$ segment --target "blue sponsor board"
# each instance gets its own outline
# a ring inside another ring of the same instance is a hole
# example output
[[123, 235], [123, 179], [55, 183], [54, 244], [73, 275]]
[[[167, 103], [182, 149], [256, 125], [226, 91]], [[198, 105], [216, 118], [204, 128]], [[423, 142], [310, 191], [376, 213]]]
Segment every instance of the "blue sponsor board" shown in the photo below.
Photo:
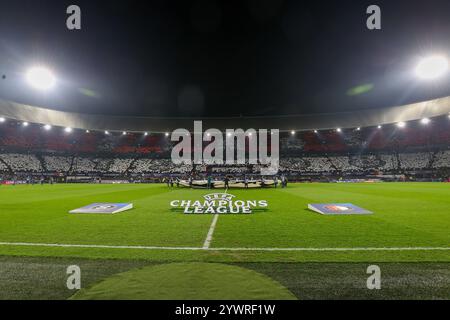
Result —
[[350, 203], [327, 203], [325, 204], [308, 204], [308, 209], [326, 215], [343, 215], [372, 214], [373, 212], [367, 210]]
[[129, 210], [133, 208], [133, 204], [131, 203], [95, 203], [76, 209], [70, 211], [70, 213], [94, 213], [109, 214], [113, 214], [124, 211]]

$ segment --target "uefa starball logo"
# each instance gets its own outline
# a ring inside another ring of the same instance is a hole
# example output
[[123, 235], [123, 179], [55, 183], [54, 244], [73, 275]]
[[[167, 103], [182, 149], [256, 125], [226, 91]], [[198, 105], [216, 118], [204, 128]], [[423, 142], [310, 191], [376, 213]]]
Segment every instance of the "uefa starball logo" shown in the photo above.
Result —
[[212, 193], [203, 196], [204, 200], [203, 201], [197, 200], [172, 200], [170, 204], [172, 208], [181, 208], [185, 214], [224, 214], [231, 213], [238, 214], [236, 213], [248, 214], [252, 213], [254, 209], [266, 209], [269, 203], [265, 200], [236, 200], [234, 195], [227, 193]]
[[[194, 121], [194, 129], [193, 133], [186, 129], [177, 129], [171, 133], [171, 141], [178, 142], [172, 149], [171, 158], [173, 163], [177, 165], [242, 165], [246, 164], [255, 165], [261, 165], [260, 173], [263, 175], [274, 175], [278, 173], [279, 165], [279, 129], [259, 129], [258, 132], [254, 129], [249, 129], [245, 131], [242, 129], [226, 129], [225, 133], [217, 129], [209, 129], [203, 132], [202, 121]], [[204, 148], [204, 142], [208, 143]]]

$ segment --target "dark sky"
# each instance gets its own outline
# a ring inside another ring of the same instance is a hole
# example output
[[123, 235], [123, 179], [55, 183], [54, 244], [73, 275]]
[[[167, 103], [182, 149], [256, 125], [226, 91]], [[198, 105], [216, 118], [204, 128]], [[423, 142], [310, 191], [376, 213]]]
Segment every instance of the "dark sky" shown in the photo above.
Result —
[[[0, 72], [6, 79], [0, 79], [0, 98], [62, 110], [110, 114], [168, 116], [224, 116], [316, 113], [392, 106], [450, 95], [450, 77], [445, 77], [433, 82], [425, 82], [416, 78], [413, 71], [420, 57], [436, 53], [450, 55], [450, 0], [330, 1], [244, 0], [124, 1], [76, 1], [0, 0]], [[58, 82], [54, 90], [44, 93], [33, 90], [23, 80], [27, 68], [37, 64], [47, 65], [57, 74]], [[80, 5], [82, 12], [82, 31], [70, 31], [65, 28], [66, 7], [71, 4]], [[366, 7], [376, 3], [382, 8], [382, 31], [369, 31], [366, 27]], [[350, 96], [349, 89], [365, 84], [368, 92]]]

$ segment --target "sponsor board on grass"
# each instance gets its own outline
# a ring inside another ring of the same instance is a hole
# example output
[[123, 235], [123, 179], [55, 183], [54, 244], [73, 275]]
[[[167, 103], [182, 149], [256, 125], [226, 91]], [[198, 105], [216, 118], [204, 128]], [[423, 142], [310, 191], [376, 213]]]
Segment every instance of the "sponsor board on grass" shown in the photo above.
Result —
[[234, 195], [227, 193], [212, 193], [203, 196], [205, 200], [172, 200], [169, 205], [173, 208], [177, 208], [182, 209], [185, 214], [223, 214], [232, 213], [236, 214], [239, 213], [246, 214], [253, 213], [253, 210], [258, 209], [266, 209], [269, 203], [265, 200], [236, 200]]
[[325, 215], [351, 215], [368, 214], [372, 214], [373, 212], [367, 210], [350, 203], [327, 203], [325, 204], [308, 204], [308, 209], [319, 213]]
[[72, 210], [68, 213], [89, 214], [96, 214], [94, 213], [103, 214], [113, 214], [132, 209], [134, 204], [130, 203], [95, 203], [76, 209]]

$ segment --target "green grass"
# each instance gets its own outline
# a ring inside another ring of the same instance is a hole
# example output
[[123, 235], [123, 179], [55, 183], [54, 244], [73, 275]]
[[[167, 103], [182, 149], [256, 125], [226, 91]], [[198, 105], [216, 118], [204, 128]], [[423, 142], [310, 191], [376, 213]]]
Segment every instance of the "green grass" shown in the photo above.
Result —
[[[229, 190], [241, 200], [266, 199], [269, 203], [268, 210], [248, 215], [220, 215], [210, 248], [294, 248], [417, 247], [450, 247], [450, 184], [438, 183], [381, 183], [377, 184], [292, 184], [286, 189]], [[0, 186], [0, 242], [52, 243], [71, 244], [140, 246], [202, 247], [212, 220], [212, 215], [186, 215], [170, 210], [169, 202], [174, 199], [201, 199], [208, 190], [169, 189], [163, 185], [64, 185], [42, 186]], [[309, 252], [214, 251], [150, 250], [134, 249], [35, 247], [0, 245], [0, 255], [135, 259], [159, 261], [256, 262], [279, 262], [318, 261], [329, 262], [424, 261], [450, 262], [450, 251], [331, 251]], [[367, 216], [323, 216], [306, 210], [307, 204], [319, 202], [350, 202], [375, 212]], [[69, 210], [95, 202], [133, 202], [135, 209], [115, 215], [80, 215], [68, 214]]]
[[[366, 285], [367, 276], [366, 271], [368, 263], [238, 263], [230, 264], [258, 272], [276, 281], [293, 293], [299, 300], [312, 299], [449, 299], [450, 285], [450, 263], [379, 263], [382, 273], [381, 290], [367, 290]], [[116, 275], [131, 270], [159, 265], [164, 266], [164, 263], [158, 263], [141, 260], [125, 260], [121, 259], [107, 260], [99, 259], [27, 257], [0, 256], [0, 300], [11, 299], [67, 299], [74, 295], [75, 291], [67, 289], [66, 284], [67, 275], [66, 268], [70, 265], [78, 265], [81, 270], [81, 285], [83, 289], [90, 289], [109, 279], [114, 279]], [[201, 283], [216, 287], [217, 283], [205, 277]], [[164, 283], [160, 283], [160, 288], [166, 295], [170, 293]], [[192, 275], [191, 270], [184, 269], [187, 276]], [[203, 285], [195, 287], [199, 290], [207, 287]], [[264, 294], [272, 293], [266, 290]], [[189, 279], [195, 280], [194, 276]], [[174, 290], [177, 294], [181, 292]]]
[[[244, 200], [268, 200], [269, 208], [249, 215], [220, 215], [214, 233], [210, 250], [149, 250], [145, 249], [25, 246], [0, 244], [0, 299], [67, 299], [75, 293], [66, 288], [66, 267], [73, 264], [79, 265], [82, 271], [82, 292], [78, 298], [97, 298], [100, 291], [104, 298], [134, 298], [138, 292], [148, 298], [198, 298], [215, 293], [230, 294], [237, 287], [231, 279], [249, 287], [246, 298], [269, 298], [275, 292], [290, 292], [299, 299], [449, 299], [450, 279], [450, 251], [277, 251], [220, 251], [213, 248], [325, 248], [450, 247], [450, 184], [438, 183], [382, 183], [378, 184], [292, 184], [286, 189], [229, 190], [238, 198]], [[62, 244], [124, 246], [190, 247], [201, 248], [214, 217], [210, 215], [187, 215], [170, 209], [169, 202], [174, 199], [199, 200], [210, 190], [169, 189], [163, 185], [36, 185], [32, 186], [0, 186], [0, 242], [9, 243]], [[306, 210], [307, 203], [350, 202], [372, 211], [373, 215], [351, 216], [324, 216]], [[68, 214], [69, 210], [95, 202], [133, 202], [135, 209], [115, 215], [82, 215]], [[382, 290], [368, 290], [365, 285], [367, 278], [366, 269], [369, 264], [378, 264], [382, 271]], [[157, 292], [132, 286], [136, 268], [150, 271], [145, 278], [152, 287], [156, 284], [160, 287]], [[250, 281], [250, 273], [258, 279], [280, 284], [277, 290], [260, 290], [259, 281]], [[198, 266], [221, 268], [222, 272], [209, 272]], [[114, 296], [114, 288], [118, 288], [126, 296]], [[196, 280], [201, 280], [194, 291], [188, 290]], [[222, 262], [233, 266], [201, 263], [197, 262]], [[226, 291], [220, 292], [216, 288], [228, 286]], [[176, 270], [171, 270], [169, 266], [184, 266]], [[125, 282], [118, 281], [125, 274]]]
[[122, 300], [126, 299], [137, 300], [246, 300], [296, 300], [295, 296], [279, 283], [266, 276], [249, 269], [223, 264], [190, 262], [192, 263], [173, 263], [136, 269], [115, 275], [104, 280], [88, 289], [80, 290], [71, 299], [84, 300]]

